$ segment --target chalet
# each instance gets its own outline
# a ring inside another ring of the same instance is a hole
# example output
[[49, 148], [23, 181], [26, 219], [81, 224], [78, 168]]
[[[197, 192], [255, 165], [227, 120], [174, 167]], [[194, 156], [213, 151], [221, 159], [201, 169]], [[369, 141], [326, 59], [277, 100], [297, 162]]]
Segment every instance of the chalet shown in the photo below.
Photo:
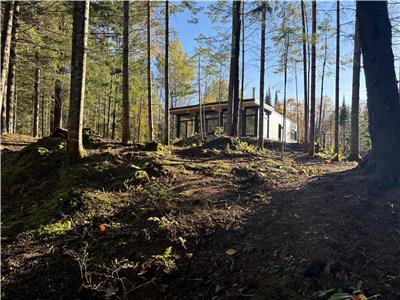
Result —
[[[176, 137], [184, 138], [192, 135], [200, 131], [199, 105], [170, 108], [171, 115], [175, 117], [176, 125]], [[240, 133], [242, 137], [258, 138], [258, 134], [259, 112], [260, 104], [258, 99], [252, 98], [242, 100], [240, 115]], [[204, 122], [204, 126], [206, 134], [212, 134], [226, 128], [227, 112], [227, 101], [205, 103], [201, 108]], [[264, 138], [273, 141], [282, 141], [284, 120], [283, 115], [270, 106], [266, 104], [264, 106]], [[288, 143], [297, 143], [297, 124], [286, 117], [286, 137], [285, 141]]]

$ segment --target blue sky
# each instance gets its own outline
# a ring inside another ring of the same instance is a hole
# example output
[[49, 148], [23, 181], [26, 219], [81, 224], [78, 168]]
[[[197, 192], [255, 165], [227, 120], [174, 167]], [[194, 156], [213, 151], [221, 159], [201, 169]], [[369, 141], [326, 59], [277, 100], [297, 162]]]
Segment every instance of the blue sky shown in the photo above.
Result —
[[[191, 15], [187, 12], [178, 13], [171, 16], [171, 28], [177, 32], [179, 38], [182, 42], [183, 47], [191, 56], [198, 43], [194, 40], [201, 34], [208, 36], [216, 33], [214, 29], [215, 25], [210, 21], [205, 13], [211, 1], [197, 3], [206, 8], [197, 15], [198, 21], [197, 25], [188, 23]], [[258, 62], [259, 58], [259, 30], [249, 27], [248, 32], [255, 30], [251, 37], [249, 37], [249, 43], [245, 47], [245, 87], [244, 91], [245, 97], [252, 97], [252, 88], [256, 86], [256, 95], [259, 94], [258, 88], [259, 84], [259, 66]], [[352, 39], [347, 36], [353, 33], [354, 11], [355, 6], [354, 2], [344, 1], [342, 3], [343, 10], [341, 18], [342, 29], [341, 46], [341, 56], [351, 60], [353, 45]], [[271, 49], [266, 54], [266, 87], [270, 86], [273, 94], [277, 89], [279, 92], [279, 99], [283, 98], [283, 74], [278, 74], [274, 72], [274, 67], [277, 63], [278, 55]], [[344, 94], [347, 104], [351, 103], [351, 93], [352, 73], [351, 62], [346, 66], [342, 66], [340, 79], [340, 100], [341, 102]], [[318, 2], [319, 13], [317, 19], [323, 19], [328, 13], [333, 15], [332, 26], [335, 26], [334, 2]], [[325, 78], [324, 91], [324, 95], [334, 99], [334, 70], [335, 66], [332, 64], [327, 67], [333, 72]], [[294, 74], [293, 68], [289, 75], [289, 79], [287, 91], [288, 98], [296, 98]], [[298, 94], [301, 102], [303, 98], [302, 63], [299, 63], [297, 67], [298, 81]], [[320, 69], [323, 61], [317, 61], [317, 98], [319, 98], [320, 90]], [[361, 89], [360, 93], [361, 99], [366, 99], [366, 94], [364, 82], [364, 75], [362, 72], [361, 77]], [[328, 50], [334, 54], [335, 50], [335, 37], [333, 36], [329, 41]], [[228, 33], [231, 25], [230, 18], [225, 24], [216, 24], [222, 26]], [[272, 42], [271, 35], [267, 35], [267, 47], [271, 48]], [[267, 31], [273, 26], [267, 22]], [[230, 43], [230, 39], [225, 42]]]

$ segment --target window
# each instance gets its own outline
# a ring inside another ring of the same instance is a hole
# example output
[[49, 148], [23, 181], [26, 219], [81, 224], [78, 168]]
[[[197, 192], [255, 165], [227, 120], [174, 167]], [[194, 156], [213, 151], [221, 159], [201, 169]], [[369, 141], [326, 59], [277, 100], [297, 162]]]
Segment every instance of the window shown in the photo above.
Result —
[[205, 124], [207, 134], [214, 134], [219, 125], [219, 114], [216, 112], [206, 112], [205, 118], [206, 120]]
[[178, 121], [178, 137], [182, 138], [186, 138], [192, 135], [193, 135], [193, 117], [189, 115], [180, 115]]
[[245, 111], [245, 136], [256, 136], [257, 118], [256, 114], [257, 112], [256, 108], [247, 108]]
[[282, 140], [282, 134], [283, 128], [281, 124], [279, 124], [278, 127], [278, 139], [281, 140]]
[[290, 137], [291, 141], [296, 141], [297, 139], [297, 132], [295, 130], [291, 129], [290, 132]]

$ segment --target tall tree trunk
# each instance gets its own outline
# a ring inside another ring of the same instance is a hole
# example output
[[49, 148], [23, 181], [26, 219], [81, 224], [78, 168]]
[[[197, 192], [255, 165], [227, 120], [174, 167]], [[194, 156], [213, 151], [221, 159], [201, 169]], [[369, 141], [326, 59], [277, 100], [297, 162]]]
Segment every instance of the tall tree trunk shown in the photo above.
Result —
[[167, 1], [169, 0], [165, 1], [165, 89], [165, 129], [164, 144], [169, 146], [170, 142], [170, 109], [169, 96], [170, 98], [169, 91], [169, 1]]
[[89, 0], [73, 2], [73, 23], [72, 44], [71, 67], [71, 75], [70, 98], [68, 120], [67, 157], [71, 160], [80, 158], [83, 153], [83, 147], [82, 134], [85, 88], [86, 66], [87, 41], [89, 18], [89, 8], [90, 2]]
[[43, 88], [42, 93], [41, 110], [41, 137], [43, 138], [45, 135], [45, 93]]
[[335, 90], [335, 126], [334, 141], [335, 139], [334, 146], [334, 151], [336, 155], [336, 159], [339, 159], [339, 94], [340, 72], [340, 1], [337, 1], [337, 6], [336, 13], [337, 11], [336, 20], [336, 67]]
[[325, 34], [324, 53], [324, 59], [322, 68], [321, 83], [320, 106], [319, 104], [319, 118], [318, 123], [317, 140], [319, 144], [320, 144], [322, 120], [322, 115], [323, 101], [324, 81], [325, 74], [325, 70], [327, 59], [327, 35]]
[[18, 103], [17, 90], [16, 83], [14, 88], [15, 90], [14, 100], [13, 117], [13, 129], [12, 133], [15, 134], [17, 134], [17, 115]]
[[33, 103], [33, 107], [32, 136], [34, 137], [38, 137], [39, 119], [39, 107], [40, 87], [41, 71], [39, 65], [39, 55], [37, 50], [36, 55], [36, 61], [35, 82], [35, 89]]
[[228, 114], [227, 118], [228, 134], [232, 136], [236, 136], [238, 129], [238, 104], [239, 97], [238, 93], [239, 89], [239, 70], [240, 36], [240, 13], [241, 1], [232, 1], [232, 37], [231, 48], [230, 71], [229, 81], [228, 98]]
[[371, 154], [367, 164], [373, 172], [373, 177], [378, 183], [386, 185], [399, 185], [400, 175], [400, 99], [396, 84], [396, 79], [392, 46], [392, 36], [390, 20], [386, 1], [357, 1], [357, 14], [359, 22], [359, 29], [360, 41], [362, 52], [368, 103], [369, 124], [369, 128], [372, 144]]
[[233, 94], [233, 104], [232, 119], [232, 123], [230, 135], [235, 137], [239, 136], [239, 104], [239, 68], [240, 46], [241, 19], [240, 21], [241, 15], [240, 11], [241, 9], [241, 1], [234, 1], [235, 11], [234, 15], [236, 20], [236, 25], [234, 41], [235, 42], [234, 49], [235, 50], [234, 57], [235, 58], [234, 65], [235, 70], [234, 71], [235, 76], [233, 78], [234, 87]]
[[201, 87], [201, 55], [199, 51], [198, 64], [198, 91], [199, 109], [199, 121], [200, 129], [199, 127], [200, 136], [201, 140], [203, 140], [205, 136], [203, 123], [203, 119], [202, 114], [203, 116], [202, 106]]
[[359, 36], [359, 22], [356, 14], [355, 24], [354, 43], [353, 65], [352, 90], [351, 122], [351, 137], [350, 154], [349, 159], [358, 161], [360, 159], [359, 150], [359, 104], [360, 82], [361, 56], [361, 52]]
[[142, 98], [140, 98], [139, 103], [138, 111], [137, 116], [138, 125], [137, 126], [137, 142], [140, 143], [140, 139], [141, 125], [141, 121], [142, 105]]
[[283, 115], [283, 128], [281, 148], [281, 155], [283, 158], [284, 154], [286, 141], [287, 134], [286, 133], [287, 131], [286, 126], [287, 106], [287, 74], [288, 62], [289, 42], [289, 36], [290, 35], [286, 34], [285, 41], [285, 51], [284, 72], [284, 86]]
[[55, 82], [54, 97], [54, 118], [52, 131], [53, 131], [58, 128], [62, 128], [62, 112], [63, 92], [63, 88], [61, 80], [57, 79]]
[[14, 122], [13, 118], [15, 106], [14, 100], [15, 94], [15, 84], [16, 64], [17, 56], [16, 47], [18, 38], [19, 22], [19, 10], [20, 6], [18, 2], [15, 2], [14, 9], [13, 24], [11, 38], [10, 52], [9, 67], [7, 83], [6, 113], [5, 120], [6, 118], [6, 128], [7, 132], [12, 133], [13, 131], [13, 122]]
[[296, 125], [297, 129], [296, 136], [296, 140], [298, 140], [298, 136], [297, 131], [298, 133], [299, 115], [299, 108], [298, 91], [298, 85], [297, 68], [297, 62], [295, 62], [295, 84], [296, 102]]
[[241, 12], [242, 19], [241, 20], [241, 31], [242, 35], [241, 42], [241, 49], [242, 53], [241, 64], [241, 93], [239, 101], [239, 106], [238, 111], [239, 109], [238, 118], [238, 133], [240, 136], [240, 129], [241, 125], [240, 123], [241, 119], [240, 118], [240, 114], [242, 106], [242, 102], [244, 97], [244, 84], [245, 64], [245, 59], [244, 61], [245, 55], [245, 51], [244, 47], [245, 41], [245, 37], [244, 16], [244, 9], [245, 1], [242, 1]]
[[129, 48], [128, 50], [129, 44], [129, 0], [125, 0], [123, 3], [124, 12], [123, 33], [123, 90], [122, 113], [122, 143], [127, 144], [130, 140], [130, 116], [129, 118], [130, 113], [129, 92]]
[[105, 137], [106, 137], [106, 121], [107, 109], [107, 105], [106, 100], [104, 100], [103, 107], [103, 118], [102, 127], [103, 125], [102, 132], [102, 136]]
[[99, 92], [96, 93], [97, 110], [97, 134], [100, 135], [100, 131], [101, 123], [100, 121], [101, 117], [101, 100], [99, 94]]
[[112, 129], [111, 136], [112, 140], [115, 140], [116, 126], [116, 100], [114, 96], [113, 104], [113, 108], [112, 123]]
[[111, 136], [109, 135], [111, 116], [111, 104], [112, 100], [113, 84], [113, 77], [114, 75], [112, 73], [111, 78], [109, 94], [108, 105], [107, 120], [106, 137], [108, 138]]
[[10, 54], [11, 44], [11, 40], [13, 24], [14, 10], [14, 1], [6, 2], [5, 7], [4, 18], [2, 26], [1, 47], [1, 58], [0, 93], [0, 104], [1, 112], [0, 110], [1, 120], [1, 131], [2, 133], [6, 131], [6, 116], [5, 112], [6, 108], [6, 101], [5, 92], [7, 79], [8, 75]]
[[309, 113], [308, 102], [308, 97], [307, 64], [307, 53], [306, 42], [307, 38], [306, 34], [306, 30], [304, 1], [302, 0], [301, 3], [302, 26], [303, 48], [303, 68], [304, 96], [304, 143], [307, 145], [309, 141], [308, 139], [309, 135], [309, 118], [308, 111]]
[[316, 87], [316, 23], [317, 25], [316, 1], [312, 1], [312, 38], [311, 61], [311, 98], [310, 121], [310, 137], [309, 154], [314, 157], [315, 154], [315, 121]]
[[151, 2], [147, 0], [147, 82], [148, 114], [148, 137], [149, 141], [150, 141], [154, 140], [153, 125], [152, 99], [151, 73], [151, 6]]
[[262, 13], [261, 34], [261, 49], [260, 58], [261, 56], [260, 63], [260, 98], [259, 121], [259, 128], [258, 133], [259, 131], [258, 142], [258, 148], [263, 150], [264, 146], [264, 91], [265, 69], [265, 47], [266, 41], [265, 43], [266, 25], [266, 9], [263, 9]]

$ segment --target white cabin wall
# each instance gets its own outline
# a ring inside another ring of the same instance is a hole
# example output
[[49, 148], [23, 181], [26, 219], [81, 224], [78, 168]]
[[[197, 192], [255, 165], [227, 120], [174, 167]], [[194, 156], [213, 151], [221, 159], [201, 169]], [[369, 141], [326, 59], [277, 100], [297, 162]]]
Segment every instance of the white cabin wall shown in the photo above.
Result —
[[283, 120], [282, 115], [281, 115], [273, 110], [270, 115], [270, 121], [269, 119], [270, 124], [269, 133], [269, 139], [275, 141], [279, 141], [279, 125], [282, 125]]

